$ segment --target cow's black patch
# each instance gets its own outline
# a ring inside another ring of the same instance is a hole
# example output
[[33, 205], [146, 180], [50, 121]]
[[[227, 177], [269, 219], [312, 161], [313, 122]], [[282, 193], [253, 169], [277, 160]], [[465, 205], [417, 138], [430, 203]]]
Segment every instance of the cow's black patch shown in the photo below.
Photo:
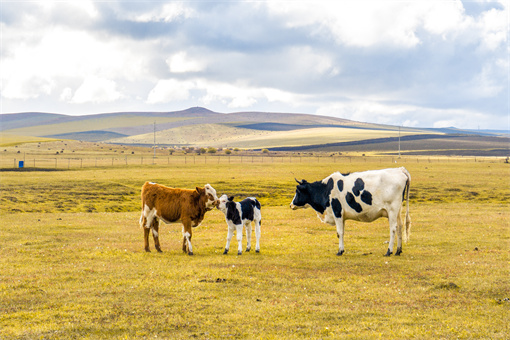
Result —
[[361, 201], [368, 205], [372, 205], [372, 195], [369, 191], [365, 190], [361, 193]]
[[260, 210], [260, 202], [259, 204], [258, 200], [255, 200], [248, 198], [240, 202], [241, 206], [242, 218], [242, 220], [248, 219], [247, 220], [253, 221], [254, 217], [254, 207], [256, 207]]
[[335, 198], [331, 200], [331, 204], [335, 217], [340, 218], [342, 215], [342, 207], [340, 201], [336, 198]]
[[355, 196], [359, 196], [360, 194], [360, 192], [364, 190], [364, 183], [362, 179], [361, 178], [357, 178], [359, 179], [356, 179], [354, 187], [352, 189], [353, 193]]
[[236, 203], [232, 201], [228, 201], [226, 204], [227, 212], [227, 219], [232, 221], [235, 225], [238, 225], [242, 223], [241, 220], [241, 218], [239, 214], [239, 211], [237, 210]]
[[300, 182], [303, 184], [298, 185], [296, 191], [296, 195], [292, 203], [297, 206], [304, 206], [308, 204], [316, 211], [322, 214], [330, 204], [329, 197], [332, 190], [334, 186], [334, 181], [331, 177], [325, 185], [322, 181], [318, 181], [311, 183], [304, 181]]
[[344, 187], [344, 183], [343, 180], [338, 180], [337, 185], [338, 188], [340, 192], [342, 192]]
[[354, 196], [352, 193], [348, 192], [346, 195], [346, 201], [349, 206], [358, 213], [362, 212], [362, 208], [360, 204], [356, 201]]

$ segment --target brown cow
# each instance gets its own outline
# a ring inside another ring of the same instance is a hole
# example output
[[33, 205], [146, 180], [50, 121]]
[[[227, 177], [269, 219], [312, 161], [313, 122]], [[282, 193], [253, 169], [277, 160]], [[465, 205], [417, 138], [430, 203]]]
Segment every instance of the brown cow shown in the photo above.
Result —
[[150, 252], [149, 245], [149, 232], [152, 231], [156, 250], [162, 252], [159, 241], [159, 219], [166, 223], [182, 222], [183, 226], [183, 251], [193, 256], [191, 241], [192, 235], [192, 227], [197, 227], [202, 221], [206, 212], [213, 209], [218, 203], [218, 199], [214, 188], [207, 183], [204, 188], [196, 187], [196, 190], [172, 188], [146, 181], [141, 190], [142, 210], [140, 221], [140, 226], [144, 228], [145, 251]]

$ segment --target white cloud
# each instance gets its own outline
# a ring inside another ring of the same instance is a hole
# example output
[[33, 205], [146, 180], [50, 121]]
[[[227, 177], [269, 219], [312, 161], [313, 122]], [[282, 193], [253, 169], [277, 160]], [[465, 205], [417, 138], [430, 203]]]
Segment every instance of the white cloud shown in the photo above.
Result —
[[176, 73], [198, 72], [203, 70], [205, 66], [201, 61], [195, 60], [188, 57], [187, 53], [183, 51], [175, 54], [167, 59], [166, 62], [171, 72]]
[[185, 6], [183, 2], [173, 2], [171, 3], [164, 4], [160, 7], [155, 8], [145, 13], [139, 14], [127, 14], [123, 16], [127, 19], [132, 20], [137, 22], [141, 22], [145, 23], [150, 22], [171, 22], [179, 18], [187, 19], [192, 17], [196, 15], [194, 10], [190, 8]]
[[506, 11], [499, 11], [492, 9], [482, 14], [479, 25], [482, 36], [482, 46], [491, 51], [495, 50], [503, 44], [507, 44], [508, 34], [508, 24], [509, 26], [508, 17], [508, 12], [510, 9], [507, 8]]
[[114, 81], [94, 76], [88, 76], [84, 81], [81, 86], [77, 89], [74, 95], [71, 100], [71, 102], [76, 104], [91, 103], [98, 103], [111, 102], [123, 98], [123, 96], [116, 88], [116, 84]]
[[71, 101], [73, 96], [73, 92], [71, 88], [69, 87], [65, 87], [67, 88], [64, 88], [60, 95], [60, 101], [66, 102]]
[[469, 21], [465, 16], [461, 1], [337, 1], [317, 1], [281, 2], [264, 2], [270, 12], [280, 17], [288, 27], [304, 27], [313, 26], [320, 27], [320, 31], [310, 31], [314, 34], [319, 35], [325, 30], [331, 34], [339, 44], [359, 47], [384, 46], [414, 47], [422, 42], [416, 34], [421, 29], [440, 36], [465, 28]]
[[170, 102], [174, 100], [185, 100], [189, 98], [191, 90], [196, 87], [195, 83], [191, 81], [180, 81], [173, 79], [165, 79], [163, 80], [159, 80], [154, 88], [149, 92], [146, 102], [149, 104], [166, 103]]
[[22, 100], [38, 98], [43, 95], [50, 95], [55, 85], [53, 80], [47, 77], [31, 76], [25, 72], [24, 72], [17, 77], [10, 79], [3, 84], [2, 91], [2, 97], [9, 99], [20, 99]]

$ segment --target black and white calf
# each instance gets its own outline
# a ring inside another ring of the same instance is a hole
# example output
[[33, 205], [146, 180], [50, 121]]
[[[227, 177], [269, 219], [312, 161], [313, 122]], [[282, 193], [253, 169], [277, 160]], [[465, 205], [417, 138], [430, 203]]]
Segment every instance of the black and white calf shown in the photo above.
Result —
[[346, 175], [336, 172], [321, 181], [310, 183], [304, 180], [298, 181], [295, 196], [290, 206], [293, 210], [311, 206], [317, 213], [322, 222], [332, 225], [336, 225], [337, 233], [339, 240], [339, 250], [337, 255], [342, 255], [344, 251], [344, 244], [343, 240], [345, 220], [353, 220], [365, 222], [371, 222], [381, 217], [387, 217], [389, 221], [390, 233], [389, 247], [385, 256], [390, 256], [393, 250], [395, 235], [397, 233], [397, 249], [395, 255], [400, 255], [402, 251], [402, 235], [403, 225], [401, 217], [402, 203], [407, 196], [406, 227], [404, 231], [404, 239], [406, 243], [410, 235], [411, 220], [409, 214], [409, 190], [411, 179], [409, 172], [403, 167], [397, 168], [352, 173]]
[[218, 209], [224, 213], [228, 227], [227, 243], [226, 244], [224, 254], [228, 254], [230, 243], [235, 229], [238, 246], [238, 255], [242, 255], [242, 238], [243, 226], [246, 226], [247, 246], [246, 250], [248, 253], [251, 249], [251, 235], [252, 233], [251, 222], [255, 222], [256, 244], [256, 252], [260, 252], [260, 247], [259, 243], [261, 232], [261, 206], [259, 202], [256, 198], [247, 198], [240, 202], [233, 202], [234, 197], [227, 197], [227, 195], [222, 195], [219, 199]]

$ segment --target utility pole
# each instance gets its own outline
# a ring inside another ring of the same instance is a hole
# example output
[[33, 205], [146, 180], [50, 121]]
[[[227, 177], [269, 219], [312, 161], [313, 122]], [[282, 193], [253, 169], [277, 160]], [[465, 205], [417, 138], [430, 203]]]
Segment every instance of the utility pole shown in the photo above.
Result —
[[154, 141], [153, 148], [154, 152], [153, 159], [153, 165], [155, 164], [156, 152], [156, 121], [154, 121], [154, 130], [153, 128], [154, 136]]
[[400, 160], [401, 156], [401, 137], [400, 139], [401, 132], [401, 128], [399, 125], [398, 144], [398, 157]]

